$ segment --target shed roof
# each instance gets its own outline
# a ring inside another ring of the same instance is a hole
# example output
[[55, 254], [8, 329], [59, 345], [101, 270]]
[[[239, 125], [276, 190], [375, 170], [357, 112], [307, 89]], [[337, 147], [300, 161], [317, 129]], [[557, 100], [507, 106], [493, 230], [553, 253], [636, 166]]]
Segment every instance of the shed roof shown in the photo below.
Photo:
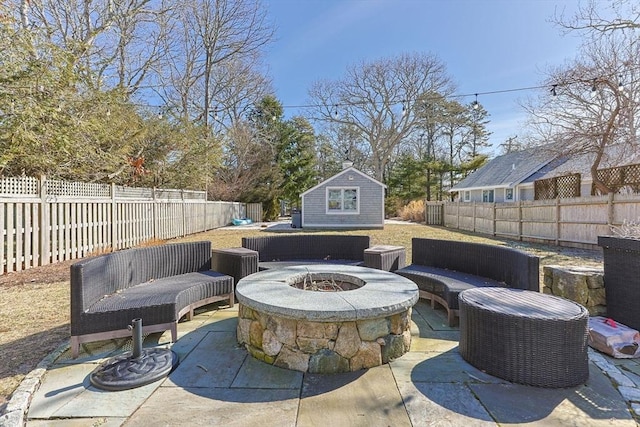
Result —
[[325, 180], [313, 187], [307, 190], [300, 195], [304, 196], [307, 194], [320, 187], [325, 185], [331, 181], [336, 179], [345, 174], [350, 173], [355, 173], [369, 180], [382, 187], [382, 188], [386, 188], [386, 185], [372, 178], [364, 173], [353, 167], [348, 167], [340, 172]]

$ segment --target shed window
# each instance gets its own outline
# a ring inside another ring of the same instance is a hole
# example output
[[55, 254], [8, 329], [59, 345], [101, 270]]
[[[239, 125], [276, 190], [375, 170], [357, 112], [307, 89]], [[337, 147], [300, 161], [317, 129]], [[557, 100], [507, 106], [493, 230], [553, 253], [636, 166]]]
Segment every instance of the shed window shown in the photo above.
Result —
[[483, 202], [490, 202], [490, 203], [494, 202], [494, 190], [483, 190], [482, 193], [482, 198]]
[[332, 213], [358, 213], [358, 188], [329, 188], [327, 191], [327, 212]]
[[463, 199], [465, 202], [469, 202], [470, 200], [470, 191], [464, 191], [463, 194]]

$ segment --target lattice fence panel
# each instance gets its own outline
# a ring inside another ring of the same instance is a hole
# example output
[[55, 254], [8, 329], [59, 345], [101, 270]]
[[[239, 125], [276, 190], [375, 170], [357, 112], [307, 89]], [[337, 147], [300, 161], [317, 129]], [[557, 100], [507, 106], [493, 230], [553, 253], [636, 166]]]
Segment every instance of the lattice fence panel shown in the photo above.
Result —
[[[601, 169], [597, 170], [597, 178], [601, 181], [609, 188], [613, 190], [613, 192], [623, 194], [636, 194], [640, 193], [640, 164], [632, 164], [634, 165], [629, 165], [611, 168]], [[592, 189], [592, 194], [598, 194], [598, 193], [594, 185]]]
[[32, 177], [0, 177], [0, 194], [5, 195], [30, 195], [39, 196], [39, 179]]
[[581, 190], [580, 192], [581, 180], [580, 174], [571, 174], [563, 176], [539, 180], [534, 181], [535, 200], [540, 200], [560, 198], [580, 197]]
[[46, 180], [46, 195], [81, 197], [105, 197], [107, 198], [111, 196], [110, 184], [76, 182], [53, 180]]

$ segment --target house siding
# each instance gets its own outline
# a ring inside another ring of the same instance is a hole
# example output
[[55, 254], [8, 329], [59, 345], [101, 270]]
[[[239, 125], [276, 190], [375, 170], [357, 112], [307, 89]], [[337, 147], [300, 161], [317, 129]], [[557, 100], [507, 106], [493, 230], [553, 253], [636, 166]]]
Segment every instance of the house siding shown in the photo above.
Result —
[[[384, 188], [380, 183], [354, 171], [347, 171], [329, 179], [302, 196], [302, 228], [384, 228]], [[358, 188], [359, 213], [326, 213], [326, 196], [328, 187]]]

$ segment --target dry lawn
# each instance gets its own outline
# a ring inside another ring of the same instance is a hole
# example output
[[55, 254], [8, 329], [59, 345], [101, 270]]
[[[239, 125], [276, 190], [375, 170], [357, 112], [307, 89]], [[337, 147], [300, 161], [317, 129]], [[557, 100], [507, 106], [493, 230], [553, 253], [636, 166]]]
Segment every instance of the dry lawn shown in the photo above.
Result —
[[[0, 276], [0, 414], [11, 394], [27, 374], [48, 354], [69, 339], [69, 269], [71, 261]], [[540, 256], [542, 265], [554, 264], [577, 265], [601, 265], [601, 251], [581, 250], [497, 239], [435, 227], [408, 223], [404, 224], [387, 224], [383, 230], [344, 231], [335, 233], [362, 235], [370, 235], [372, 244], [400, 245], [407, 248], [407, 260], [410, 260], [411, 237], [425, 237], [499, 244], [521, 249]], [[214, 248], [240, 247], [242, 237], [273, 234], [260, 228], [228, 227], [186, 237], [175, 241], [212, 240]]]

